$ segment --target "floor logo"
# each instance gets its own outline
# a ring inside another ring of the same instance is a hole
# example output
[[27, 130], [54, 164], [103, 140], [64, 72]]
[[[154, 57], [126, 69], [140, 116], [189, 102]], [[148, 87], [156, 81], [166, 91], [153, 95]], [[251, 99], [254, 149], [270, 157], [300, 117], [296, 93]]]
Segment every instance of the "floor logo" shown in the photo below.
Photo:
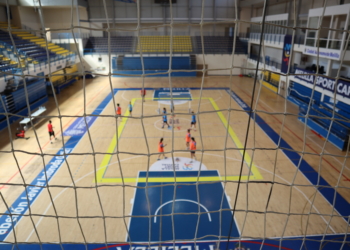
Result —
[[193, 170], [193, 166], [192, 163], [184, 163], [182, 167], [183, 170]]
[[189, 158], [183, 157], [177, 157], [173, 159], [174, 158], [168, 157], [170, 158], [160, 160], [156, 162], [150, 167], [150, 171], [192, 171], [207, 170], [207, 168], [202, 162], [202, 164], [198, 161], [193, 161]]

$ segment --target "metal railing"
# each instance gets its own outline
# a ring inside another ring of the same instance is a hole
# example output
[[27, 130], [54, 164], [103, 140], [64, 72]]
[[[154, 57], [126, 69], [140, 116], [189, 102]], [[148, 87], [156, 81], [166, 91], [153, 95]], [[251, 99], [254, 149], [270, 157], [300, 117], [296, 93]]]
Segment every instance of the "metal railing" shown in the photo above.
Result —
[[87, 38], [91, 35], [90, 34], [85, 32], [86, 33], [82, 33], [76, 32], [74, 33], [74, 37], [72, 33], [53, 33], [52, 31], [51, 35], [51, 39], [60, 39], [58, 40], [63, 39], [61, 40], [66, 39], [74, 39]]
[[[267, 42], [272, 43], [278, 45], [280, 45], [284, 43], [284, 40], [285, 34], [271, 34], [265, 33], [264, 35], [263, 33], [264, 41]], [[303, 35], [297, 35], [295, 36], [294, 37], [294, 45], [304, 45], [305, 40], [305, 36]], [[261, 35], [260, 33], [250, 33], [249, 36], [249, 39], [252, 40], [256, 40], [260, 41]], [[248, 37], [247, 35], [240, 33], [240, 38], [242, 34], [243, 37]]]
[[[264, 59], [261, 55], [260, 57], [257, 55], [253, 54], [249, 54], [247, 58], [253, 60], [258, 61], [259, 58], [259, 64], [261, 64], [265, 63], [265, 65], [276, 68], [276, 70], [279, 69], [281, 69], [281, 62], [275, 61], [276, 60], [272, 60], [268, 57], [269, 56], [265, 57], [265, 61]], [[292, 65], [290, 67], [290, 73], [294, 74], [297, 66], [297, 64]]]

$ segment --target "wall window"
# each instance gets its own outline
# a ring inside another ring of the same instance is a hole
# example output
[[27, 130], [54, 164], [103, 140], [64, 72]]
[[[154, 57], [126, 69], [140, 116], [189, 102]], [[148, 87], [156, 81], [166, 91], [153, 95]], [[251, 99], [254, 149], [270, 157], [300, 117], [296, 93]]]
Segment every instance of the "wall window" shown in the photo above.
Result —
[[[307, 33], [306, 45], [309, 46], [315, 46], [316, 39], [317, 35], [317, 31], [315, 30], [308, 30]], [[318, 27], [319, 17], [310, 17], [309, 19], [309, 23], [308, 28], [315, 29]]]
[[329, 46], [327, 46], [329, 34], [329, 30], [331, 26], [332, 16], [324, 16], [322, 20], [321, 27], [319, 31], [319, 47], [323, 48], [327, 48]]
[[334, 15], [333, 18], [332, 28], [338, 30], [336, 31], [331, 31], [330, 36], [330, 40], [328, 46], [328, 48], [333, 49], [340, 49], [344, 31], [346, 22], [346, 15]]

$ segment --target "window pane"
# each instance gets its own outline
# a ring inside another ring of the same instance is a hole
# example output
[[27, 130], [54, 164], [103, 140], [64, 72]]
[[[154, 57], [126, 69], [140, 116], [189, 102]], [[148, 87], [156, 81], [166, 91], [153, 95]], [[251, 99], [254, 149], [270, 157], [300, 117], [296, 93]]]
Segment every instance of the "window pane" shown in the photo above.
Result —
[[335, 15], [333, 18], [333, 23], [332, 27], [333, 29], [337, 29], [337, 31], [332, 31], [331, 34], [330, 39], [335, 40], [341, 40], [343, 35], [343, 31], [345, 27], [346, 19], [346, 15]]
[[319, 31], [320, 31], [320, 38], [324, 38], [327, 39], [329, 34], [329, 30], [331, 23], [331, 16], [324, 16], [324, 19], [323, 17], [321, 27]]

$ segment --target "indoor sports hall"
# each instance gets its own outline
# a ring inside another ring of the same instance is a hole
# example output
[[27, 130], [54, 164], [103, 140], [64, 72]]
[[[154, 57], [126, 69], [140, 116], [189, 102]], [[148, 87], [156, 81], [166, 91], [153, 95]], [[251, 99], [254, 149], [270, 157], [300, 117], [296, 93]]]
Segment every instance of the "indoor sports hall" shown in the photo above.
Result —
[[0, 250], [103, 250], [188, 249], [203, 250], [226, 249], [248, 250], [261, 249], [350, 249], [350, 175], [349, 152], [350, 117], [350, 56], [349, 49], [350, 5], [348, 1], [264, 0], [207, 1], [181, 0], [29, 1], [0, 1]]

